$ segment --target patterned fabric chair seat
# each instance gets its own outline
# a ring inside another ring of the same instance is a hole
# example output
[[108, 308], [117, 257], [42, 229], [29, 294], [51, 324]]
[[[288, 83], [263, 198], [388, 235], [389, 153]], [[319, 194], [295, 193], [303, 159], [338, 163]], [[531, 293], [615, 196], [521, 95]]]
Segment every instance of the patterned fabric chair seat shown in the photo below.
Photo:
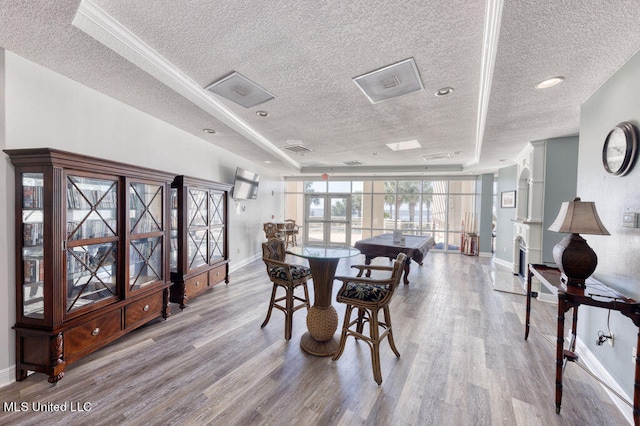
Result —
[[[285, 241], [280, 238], [269, 238], [268, 241], [262, 244], [263, 260], [266, 266], [266, 271], [270, 280], [273, 284], [267, 315], [261, 327], [265, 327], [270, 319], [273, 308], [282, 311], [285, 315], [285, 339], [290, 341], [292, 333], [292, 321], [293, 313], [299, 309], [310, 309], [307, 281], [312, 278], [310, 268], [306, 266], [286, 263]], [[278, 297], [277, 294], [278, 289], [284, 289], [285, 295]], [[302, 288], [303, 294], [299, 295], [294, 294], [297, 288]]]
[[346, 285], [344, 290], [341, 294], [342, 297], [359, 300], [367, 302], [379, 302], [389, 293], [389, 285], [374, 285], [358, 282], [348, 282]]
[[[294, 280], [297, 280], [311, 275], [311, 271], [309, 267], [304, 266], [300, 265], [289, 265], [289, 269]], [[270, 277], [282, 280], [287, 280], [287, 274], [285, 266], [276, 266], [269, 269], [269, 273]]]
[[[396, 356], [401, 357], [394, 343], [389, 305], [392, 296], [399, 283], [407, 257], [404, 253], [399, 253], [392, 267], [368, 265], [353, 265], [351, 267], [359, 270], [357, 277], [346, 277], [336, 276], [335, 278], [343, 283], [337, 295], [337, 301], [346, 304], [345, 315], [338, 349], [332, 359], [337, 362], [344, 351], [347, 337], [351, 336], [358, 340], [364, 340], [370, 347], [374, 380], [380, 385], [382, 381], [382, 377], [380, 365], [380, 344], [382, 340], [387, 339], [392, 350]], [[390, 276], [385, 279], [375, 279], [362, 276], [364, 272], [373, 270], [390, 272]], [[368, 336], [363, 328], [367, 322], [369, 326]], [[352, 311], [357, 309], [357, 315], [352, 320]], [[383, 314], [382, 318], [378, 317], [380, 310]]]

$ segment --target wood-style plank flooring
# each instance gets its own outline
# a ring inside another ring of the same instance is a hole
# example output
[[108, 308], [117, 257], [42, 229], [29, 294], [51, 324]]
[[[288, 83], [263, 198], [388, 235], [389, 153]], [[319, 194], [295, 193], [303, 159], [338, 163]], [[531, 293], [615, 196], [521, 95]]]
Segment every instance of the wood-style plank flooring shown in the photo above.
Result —
[[[299, 347], [299, 339], [306, 329], [304, 309], [294, 315], [293, 339], [285, 342], [283, 313], [274, 310], [269, 325], [259, 328], [266, 314], [271, 287], [261, 260], [233, 272], [229, 286], [222, 284], [195, 300], [182, 312], [173, 304], [173, 314], [167, 321], [155, 321], [67, 368], [63, 381], [51, 386], [43, 374], [33, 374], [25, 380], [0, 389], [0, 404], [11, 402], [27, 403], [28, 411], [17, 412], [0, 411], [0, 424], [22, 425], [207, 424], [234, 425], [578, 425], [623, 425], [625, 420], [596, 381], [576, 365], [566, 366], [562, 412], [557, 416], [554, 406], [555, 349], [543, 335], [534, 332], [524, 341], [525, 296], [493, 290], [492, 283], [504, 268], [494, 266], [491, 259], [429, 252], [422, 267], [412, 264], [409, 285], [400, 285], [391, 304], [395, 341], [402, 357], [396, 359], [386, 341], [381, 347], [382, 386], [374, 382], [368, 345], [350, 338], [340, 361], [306, 355]], [[533, 323], [551, 337], [555, 332], [555, 307], [534, 300]], [[91, 409], [83, 412], [34, 412], [31, 405], [56, 403]], [[340, 262], [338, 274], [351, 274], [348, 263], [362, 263], [363, 256]], [[342, 322], [344, 306], [334, 303]], [[374, 262], [387, 263], [385, 258]]]

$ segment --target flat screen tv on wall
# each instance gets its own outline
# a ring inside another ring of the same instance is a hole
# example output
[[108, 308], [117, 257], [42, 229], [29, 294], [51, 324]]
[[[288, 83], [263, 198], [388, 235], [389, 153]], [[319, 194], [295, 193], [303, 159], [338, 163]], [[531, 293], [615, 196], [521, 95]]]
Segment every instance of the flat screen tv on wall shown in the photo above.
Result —
[[236, 171], [233, 192], [233, 199], [257, 199], [259, 180], [260, 176], [257, 174], [238, 167]]

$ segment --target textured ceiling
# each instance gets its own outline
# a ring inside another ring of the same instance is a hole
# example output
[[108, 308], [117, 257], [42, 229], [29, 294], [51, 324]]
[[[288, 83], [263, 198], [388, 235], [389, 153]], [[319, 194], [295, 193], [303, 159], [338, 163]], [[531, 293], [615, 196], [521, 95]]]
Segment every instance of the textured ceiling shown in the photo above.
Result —
[[[640, 4], [636, 0], [506, 1], [496, 26], [499, 31], [495, 62], [483, 63], [486, 9], [501, 6], [499, 0], [402, 1], [390, 2], [357, 0], [244, 2], [171, 0], [123, 1], [108, 0], [78, 1], [33, 0], [26, 1], [3, 1], [0, 11], [0, 46], [161, 119], [203, 139], [256, 162], [271, 161], [271, 168], [289, 174], [309, 173], [431, 172], [472, 173], [491, 172], [508, 164], [530, 141], [578, 134], [580, 104], [640, 48]], [[411, 57], [415, 60], [425, 89], [421, 91], [376, 104], [370, 103], [351, 78]], [[235, 70], [274, 94], [277, 98], [259, 106], [246, 109], [207, 91], [204, 87]], [[482, 72], [494, 68], [486, 105], [486, 125], [479, 126]], [[394, 153], [384, 144], [417, 139], [423, 148]], [[557, 75], [565, 76], [565, 83], [543, 91], [533, 88], [540, 80]], [[294, 142], [313, 150], [303, 156], [281, 149]], [[423, 156], [450, 152], [451, 159], [424, 161]], [[447, 85], [455, 89], [448, 97], [435, 97], [434, 92]], [[268, 110], [269, 118], [257, 117], [256, 110]], [[216, 135], [203, 134], [202, 128], [215, 128]], [[360, 161], [362, 166], [346, 166], [344, 162]]]

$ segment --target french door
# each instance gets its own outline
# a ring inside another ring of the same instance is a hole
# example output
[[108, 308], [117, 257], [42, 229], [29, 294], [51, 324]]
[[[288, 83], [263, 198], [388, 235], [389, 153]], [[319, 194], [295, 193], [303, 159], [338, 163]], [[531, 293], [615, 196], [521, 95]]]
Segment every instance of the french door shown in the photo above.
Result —
[[307, 194], [305, 197], [305, 224], [304, 228], [305, 236], [305, 241], [309, 244], [344, 245], [350, 245], [351, 227], [350, 219], [351, 215], [351, 198], [350, 194]]

